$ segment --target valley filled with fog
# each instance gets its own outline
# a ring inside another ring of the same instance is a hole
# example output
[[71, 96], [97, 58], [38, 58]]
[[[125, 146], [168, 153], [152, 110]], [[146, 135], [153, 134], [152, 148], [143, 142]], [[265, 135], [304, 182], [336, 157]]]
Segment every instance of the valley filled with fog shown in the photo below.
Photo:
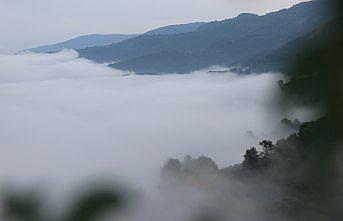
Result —
[[270, 74], [239, 76], [233, 73], [223, 74], [211, 74], [206, 71], [201, 71], [186, 75], [177, 75], [141, 76], [122, 72], [78, 58], [74, 51], [65, 51], [57, 54], [45, 55], [32, 54], [12, 55], [4, 55], [0, 57], [1, 76], [0, 80], [1, 108], [0, 113], [1, 123], [1, 161], [0, 176], [2, 180], [31, 184], [48, 180], [48, 185], [66, 185], [86, 179], [110, 175], [147, 188], [158, 184], [160, 169], [168, 158], [175, 157], [208, 155], [220, 164], [226, 165], [240, 162], [245, 149], [263, 138], [277, 138], [282, 135], [274, 133], [280, 117], [266, 110], [272, 103], [273, 93], [281, 76], [276, 74]]
[[[77, 53], [71, 50], [53, 54], [38, 54], [0, 55], [0, 75], [0, 120], [1, 152], [0, 185], [48, 188], [50, 193], [61, 196], [81, 184], [96, 180], [113, 180], [141, 193], [148, 193], [129, 216], [123, 216], [123, 220], [157, 219], [162, 216], [166, 220], [183, 220], [204, 201], [204, 196], [179, 190], [174, 193], [159, 191], [161, 169], [169, 158], [182, 158], [187, 155], [198, 157], [203, 155], [208, 156], [215, 160], [221, 168], [241, 162], [246, 149], [252, 146], [258, 146], [258, 142], [264, 139], [275, 140], [291, 132], [280, 128], [280, 120], [285, 117], [292, 119], [309, 120], [311, 116], [308, 111], [302, 110], [293, 111], [291, 116], [282, 115], [276, 111], [271, 111], [279, 89], [278, 82], [284, 76], [274, 73], [254, 75], [242, 75], [205, 70], [184, 74], [138, 75], [109, 68], [105, 65], [93, 63], [85, 59], [79, 58]], [[167, 209], [174, 205], [174, 211]], [[154, 212], [157, 207], [159, 212]]]
[[57, 2], [35, 0], [29, 4], [0, 0], [0, 28], [4, 35], [0, 40], [0, 220], [9, 221], [276, 221], [323, 221], [342, 220], [343, 186], [343, 127], [343, 69], [341, 61], [343, 48], [343, 4], [338, 0], [287, 0], [282, 3], [258, 2], [229, 0], [199, 4], [178, 2], [130, 1], [115, 2], [107, 0], [92, 6], [90, 1]]
[[168, 158], [189, 155], [195, 156], [206, 155], [216, 160], [221, 167], [241, 162], [244, 150], [252, 145], [256, 145], [259, 139], [276, 139], [283, 135], [275, 132], [281, 116], [267, 111], [273, 101], [273, 90], [277, 91], [277, 81], [282, 77], [277, 74], [269, 74], [242, 76], [233, 73], [215, 74], [204, 71], [195, 72], [187, 75], [176, 75], [140, 76], [115, 70], [79, 58], [74, 51], [65, 51], [57, 54], [45, 55], [34, 54], [6, 55], [0, 56], [0, 67], [1, 71], [0, 84], [1, 108], [0, 113], [1, 159], [0, 177], [2, 181], [30, 184], [40, 183], [44, 185], [65, 186], [92, 178], [111, 177], [146, 188], [158, 185], [160, 169]]

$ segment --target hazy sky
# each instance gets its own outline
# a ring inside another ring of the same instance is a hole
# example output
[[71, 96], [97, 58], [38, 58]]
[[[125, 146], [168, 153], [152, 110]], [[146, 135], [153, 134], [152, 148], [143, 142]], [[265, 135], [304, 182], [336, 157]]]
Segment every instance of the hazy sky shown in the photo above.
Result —
[[242, 12], [254, 12], [260, 14], [281, 9], [306, 0], [174, 0], [172, 1], [162, 0], [59, 0], [0, 0], [0, 52], [9, 52], [33, 46], [64, 40], [79, 35], [91, 33], [140, 33], [150, 29], [164, 25], [197, 21], [203, 21], [218, 20], [235, 16]]

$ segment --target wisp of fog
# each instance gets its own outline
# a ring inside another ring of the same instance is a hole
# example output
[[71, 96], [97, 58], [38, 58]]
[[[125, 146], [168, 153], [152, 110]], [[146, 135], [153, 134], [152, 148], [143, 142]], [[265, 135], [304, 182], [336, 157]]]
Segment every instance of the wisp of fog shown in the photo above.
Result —
[[7, 181], [32, 184], [36, 182], [45, 182], [50, 185], [62, 187], [94, 177], [113, 177], [146, 188], [158, 185], [160, 169], [168, 158], [189, 155], [195, 156], [206, 155], [214, 159], [221, 166], [228, 165], [240, 162], [245, 149], [257, 143], [260, 138], [272, 138], [279, 135], [268, 133], [275, 130], [271, 125], [271, 119], [280, 120], [278, 116], [271, 117], [266, 111], [272, 100], [271, 92], [277, 88], [277, 81], [282, 77], [277, 74], [268, 74], [241, 76], [233, 73], [217, 74], [200, 71], [185, 75], [147, 75], [141, 76], [116, 70], [79, 58], [75, 51], [64, 51], [60, 53], [46, 55], [36, 54], [0, 55], [0, 138], [1, 146], [0, 163], [0, 178]]

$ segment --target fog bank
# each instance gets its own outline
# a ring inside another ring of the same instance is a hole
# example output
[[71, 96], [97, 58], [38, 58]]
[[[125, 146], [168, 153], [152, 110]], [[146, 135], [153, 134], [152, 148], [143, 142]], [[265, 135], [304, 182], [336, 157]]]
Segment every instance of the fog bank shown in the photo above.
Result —
[[140, 76], [119, 71], [78, 58], [74, 51], [65, 51], [60, 53], [48, 55], [29, 54], [0, 56], [0, 138], [1, 146], [0, 163], [0, 180], [31, 184], [38, 182], [58, 187], [95, 177], [113, 177], [146, 188], [158, 185], [160, 169], [165, 161], [171, 157], [181, 158], [185, 155], [199, 156], [204, 155], [211, 157], [222, 166], [240, 162], [246, 148], [257, 143], [259, 139], [278, 137], [280, 134], [271, 133], [275, 130], [276, 123], [281, 117], [266, 111], [272, 101], [271, 95], [277, 88], [277, 82], [282, 76], [275, 74], [240, 76], [233, 73], [221, 74], [209, 74], [205, 70], [186, 75]]

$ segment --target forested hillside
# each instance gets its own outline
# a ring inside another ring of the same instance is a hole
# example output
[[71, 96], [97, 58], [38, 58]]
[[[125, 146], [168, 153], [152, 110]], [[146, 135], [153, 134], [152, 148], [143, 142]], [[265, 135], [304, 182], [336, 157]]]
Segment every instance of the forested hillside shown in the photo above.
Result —
[[[163, 182], [167, 185], [171, 182], [202, 189], [204, 185], [220, 192], [215, 195], [220, 196], [217, 200], [223, 200], [228, 217], [234, 219], [238, 217], [244, 220], [281, 220], [318, 221], [341, 220], [343, 216], [341, 208], [343, 200], [343, 193], [341, 189], [343, 182], [342, 161], [343, 151], [342, 147], [343, 133], [343, 76], [342, 54], [343, 50], [343, 17], [339, 14], [337, 18], [325, 28], [331, 27], [325, 36], [313, 34], [311, 46], [298, 53], [297, 60], [288, 69], [291, 78], [285, 82], [279, 82], [281, 95], [277, 98], [280, 100], [277, 110], [287, 110], [288, 107], [297, 105], [323, 109], [323, 115], [315, 121], [302, 123], [298, 132], [276, 142], [265, 140], [260, 143], [262, 152], [253, 146], [246, 151], [243, 163], [221, 169], [210, 158], [204, 157], [193, 159], [186, 157], [182, 162], [178, 160], [169, 160], [162, 171]], [[335, 5], [340, 14], [343, 10], [341, 2], [337, 1]], [[234, 202], [239, 199], [239, 205]]]

